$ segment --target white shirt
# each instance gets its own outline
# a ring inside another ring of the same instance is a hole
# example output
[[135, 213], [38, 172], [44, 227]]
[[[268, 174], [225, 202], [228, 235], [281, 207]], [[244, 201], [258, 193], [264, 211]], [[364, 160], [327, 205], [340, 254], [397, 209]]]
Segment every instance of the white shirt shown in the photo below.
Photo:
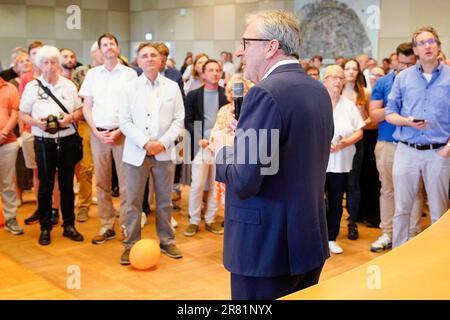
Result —
[[85, 97], [93, 97], [92, 117], [96, 127], [106, 129], [113, 129], [119, 127], [119, 108], [118, 101], [123, 92], [125, 84], [130, 81], [137, 78], [137, 74], [134, 70], [119, 63], [118, 63], [112, 71], [108, 71], [104, 65], [93, 68], [89, 70], [81, 87], [79, 93], [80, 96]]
[[[22, 95], [20, 103], [20, 111], [27, 114], [36, 119], [46, 118], [50, 115], [58, 116], [59, 114], [64, 112], [59, 105], [40, 88], [37, 81], [33, 80], [27, 84]], [[38, 77], [44, 86], [48, 87], [56, 98], [64, 105], [69, 113], [72, 113], [76, 110], [81, 108], [82, 104], [77, 92], [77, 88], [73, 82], [62, 76], [58, 77], [57, 83], [53, 86], [47, 83], [42, 76]], [[43, 131], [39, 128], [35, 126], [32, 126], [32, 134], [36, 136], [48, 138], [64, 137], [75, 133], [75, 129], [70, 124], [69, 129], [61, 130], [57, 133], [53, 135]]]
[[125, 88], [124, 93], [119, 101], [120, 109], [120, 129], [126, 137], [123, 161], [136, 166], [140, 166], [144, 160], [146, 155], [145, 144], [150, 140], [157, 140], [163, 144], [166, 151], [155, 156], [156, 159], [161, 161], [174, 160], [176, 155], [174, 151], [174, 143], [178, 136], [183, 132], [184, 126], [184, 106], [181, 92], [177, 83], [159, 74], [153, 84], [143, 73], [140, 77], [128, 83]]
[[[334, 134], [332, 142], [333, 144], [337, 144], [342, 139], [347, 138], [354, 134], [358, 130], [364, 127], [365, 123], [358, 109], [352, 101], [344, 97], [341, 97], [333, 113], [334, 129]], [[346, 173], [351, 171], [353, 162], [353, 158], [356, 152], [356, 147], [352, 145], [335, 153], [330, 153], [330, 157], [328, 163], [327, 172], [338, 173]]]
[[291, 64], [299, 64], [299, 61], [291, 59], [286, 59], [288, 60], [283, 60], [278, 62], [269, 69], [266, 73], [262, 79], [262, 80], [268, 77], [274, 70], [280, 66]]

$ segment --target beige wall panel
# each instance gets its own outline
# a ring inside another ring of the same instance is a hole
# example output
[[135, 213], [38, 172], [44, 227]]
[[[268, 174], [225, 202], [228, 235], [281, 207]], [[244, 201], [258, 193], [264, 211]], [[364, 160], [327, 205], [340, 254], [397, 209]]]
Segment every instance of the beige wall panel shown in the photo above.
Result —
[[175, 41], [175, 34], [176, 14], [177, 14], [176, 10], [170, 9], [168, 10], [160, 10], [158, 13], [158, 26], [156, 27], [158, 30], [158, 37], [154, 40], [171, 41]]
[[37, 6], [43, 6], [52, 7], [56, 5], [55, 0], [27, 0], [25, 1], [26, 5]]
[[397, 1], [381, 0], [381, 11], [380, 28], [379, 36], [380, 38], [387, 37], [402, 37], [409, 36], [411, 27], [411, 0], [395, 0]]
[[193, 40], [195, 39], [194, 30], [194, 10], [191, 8], [187, 9], [186, 8], [186, 13], [184, 16], [180, 16], [178, 13], [175, 17], [175, 39], [178, 40]]
[[216, 5], [234, 4], [235, 2], [235, 0], [216, 0], [214, 1]]
[[108, 31], [112, 33], [118, 38], [124, 40], [129, 40], [129, 14], [126, 12], [118, 12], [108, 11], [107, 16], [108, 14]]
[[194, 56], [198, 53], [206, 53], [211, 58], [215, 58], [214, 53], [214, 41], [195, 41], [193, 50]]
[[210, 6], [204, 7], [194, 8], [194, 34], [196, 40], [209, 40], [214, 39], [214, 30], [215, 20], [214, 16], [215, 12], [214, 7]]
[[214, 6], [214, 40], [231, 40], [235, 39], [236, 9], [236, 5], [225, 5], [221, 6]]
[[215, 1], [213, 0], [192, 0], [191, 2], [193, 7], [194, 6], [207, 6], [214, 5], [215, 3]]
[[77, 5], [81, 7], [82, 7], [82, 1], [80, 0], [56, 0], [55, 3], [56, 7], [62, 7], [66, 8], [71, 5]]
[[262, 10], [272, 10], [281, 9], [285, 9], [285, 2], [283, 1], [261, 1], [263, 2], [259, 2], [259, 9]]
[[[55, 14], [53, 8], [39, 7], [27, 7], [27, 36], [33, 38], [44, 38], [53, 39], [56, 37], [55, 24]], [[23, 23], [23, 19], [22, 21], [19, 23]]]
[[0, 7], [0, 37], [13, 38], [19, 38], [26, 37], [26, 7], [21, 5], [8, 5], [2, 4]]
[[3, 39], [2, 40], [2, 44], [0, 47], [0, 56], [1, 64], [5, 70], [6, 69], [10, 67], [9, 66], [11, 62], [11, 53], [14, 48], [18, 47], [22, 47], [27, 48], [28, 44], [25, 39], [21, 38], [5, 38]]
[[108, 0], [82, 0], [82, 8], [85, 9], [106, 10], [108, 9]]
[[256, 3], [249, 3], [247, 4], [237, 5], [236, 7], [235, 22], [235, 39], [241, 39], [244, 32], [246, 28], [246, 19], [247, 15], [248, 15], [259, 10], [258, 8], [258, 4]]
[[130, 6], [130, 1], [128, 0], [108, 0], [108, 9], [111, 10], [116, 11], [120, 11], [129, 12]]
[[83, 38], [92, 38], [92, 37], [96, 38], [102, 34], [108, 31], [108, 24], [107, 11], [93, 10], [82, 10], [82, 26]]
[[[158, 8], [161, 9], [166, 9], [175, 8], [176, 6], [176, 1], [174, 0], [157, 0], [158, 4]], [[156, 3], [156, 0], [152, 0], [155, 1]]]
[[130, 22], [131, 40], [136, 41], [141, 41], [145, 40], [145, 33], [152, 33], [155, 40], [159, 37], [159, 32], [160, 30], [158, 20], [158, 11], [144, 11], [142, 12], [131, 13], [130, 18]]
[[381, 64], [382, 59], [389, 57], [391, 53], [395, 52], [398, 45], [404, 42], [410, 41], [409, 37], [401, 37], [397, 38], [393, 37], [394, 38], [383, 38], [379, 40], [379, 50], [378, 59]]

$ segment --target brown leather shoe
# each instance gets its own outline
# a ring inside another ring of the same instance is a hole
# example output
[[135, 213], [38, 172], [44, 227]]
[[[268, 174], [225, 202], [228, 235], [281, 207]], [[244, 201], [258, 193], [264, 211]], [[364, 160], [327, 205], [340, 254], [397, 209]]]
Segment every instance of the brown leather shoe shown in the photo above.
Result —
[[116, 235], [114, 230], [110, 229], [106, 230], [102, 235], [98, 235], [92, 239], [92, 244], [102, 244], [109, 240], [110, 240], [114, 239]]

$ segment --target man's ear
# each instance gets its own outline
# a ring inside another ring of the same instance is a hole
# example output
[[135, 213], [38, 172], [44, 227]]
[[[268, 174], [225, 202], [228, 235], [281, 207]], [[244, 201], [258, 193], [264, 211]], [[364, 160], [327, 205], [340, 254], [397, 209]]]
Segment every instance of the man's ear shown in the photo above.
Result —
[[266, 58], [269, 59], [273, 57], [277, 52], [279, 49], [280, 45], [278, 41], [274, 39], [270, 41], [267, 47]]
[[418, 57], [418, 54], [417, 47], [413, 46], [413, 50], [414, 54]]

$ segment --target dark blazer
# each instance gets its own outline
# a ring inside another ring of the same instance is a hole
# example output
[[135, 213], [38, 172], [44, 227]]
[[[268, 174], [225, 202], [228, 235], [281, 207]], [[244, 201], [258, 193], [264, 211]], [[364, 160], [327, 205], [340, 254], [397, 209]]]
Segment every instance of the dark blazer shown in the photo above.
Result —
[[1, 72], [0, 73], [0, 77], [7, 82], [18, 77], [18, 74], [14, 71], [12, 67], [11, 68], [4, 70]]
[[[190, 132], [191, 139], [186, 139], [184, 140], [187, 142], [190, 140], [191, 160], [193, 160], [195, 155], [200, 148], [198, 144], [199, 139], [203, 139], [204, 135], [204, 86], [203, 86], [195, 90], [189, 92], [185, 99], [185, 128]], [[218, 88], [219, 96], [219, 109], [223, 106], [229, 103], [225, 94], [225, 89], [219, 86]], [[201, 127], [194, 127], [194, 122], [201, 122]], [[194, 137], [199, 138], [195, 141]]]
[[[322, 266], [329, 254], [324, 196], [324, 189], [327, 167], [334, 127], [331, 100], [327, 91], [321, 83], [311, 78], [296, 64], [289, 64], [278, 67], [265, 79], [250, 90], [244, 99], [234, 147], [223, 148], [217, 153], [216, 180], [226, 183], [225, 231], [224, 236], [224, 265], [231, 273], [253, 277], [273, 277], [302, 274]], [[242, 143], [249, 135], [240, 134], [238, 129], [253, 129], [279, 130], [279, 144], [269, 147], [278, 140], [275, 136], [266, 141], [259, 139], [255, 146], [245, 149], [243, 153], [238, 152]], [[245, 155], [247, 159], [251, 153], [261, 152], [270, 156], [268, 161], [258, 160], [256, 164], [220, 164], [224, 159], [233, 160], [236, 154]], [[261, 170], [267, 170], [271, 168], [264, 176]]]
[[182, 74], [176, 69], [170, 67], [166, 67], [166, 68], [163, 73], [164, 76], [174, 81], [178, 84], [181, 91], [183, 97], [185, 96], [184, 89], [184, 83], [182, 78]]

